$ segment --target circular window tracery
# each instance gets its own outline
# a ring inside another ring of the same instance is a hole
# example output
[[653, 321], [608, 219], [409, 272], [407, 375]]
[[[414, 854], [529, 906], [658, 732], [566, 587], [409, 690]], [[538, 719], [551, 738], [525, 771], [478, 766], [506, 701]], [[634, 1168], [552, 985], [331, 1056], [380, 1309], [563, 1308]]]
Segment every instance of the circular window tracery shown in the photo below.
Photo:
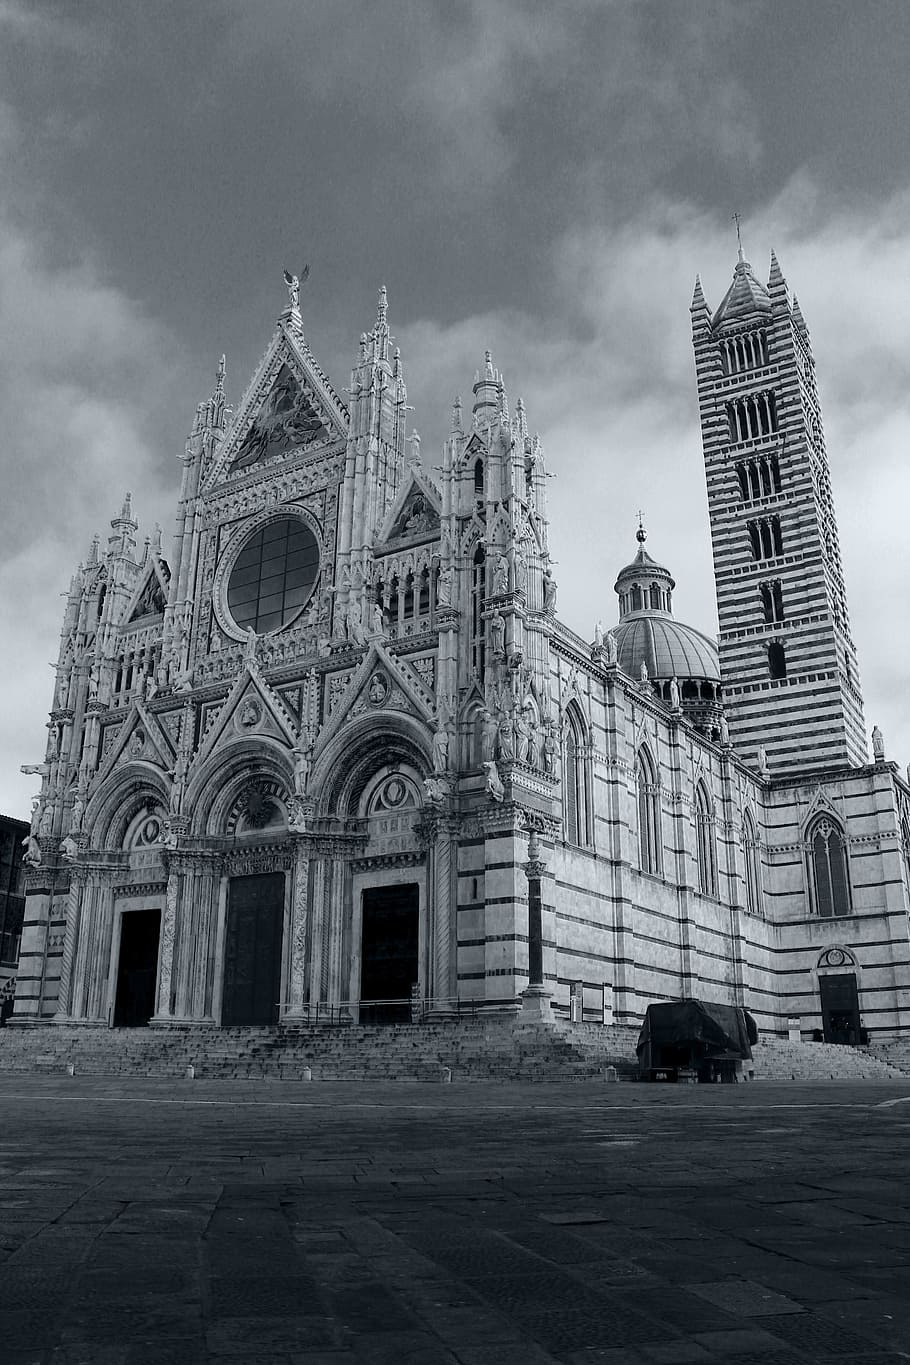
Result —
[[319, 571], [319, 547], [315, 534], [300, 517], [285, 516], [268, 521], [250, 536], [241, 549], [231, 569], [227, 589], [227, 606], [234, 621], [241, 630], [264, 634], [280, 629], [290, 623], [304, 607], [312, 594]]

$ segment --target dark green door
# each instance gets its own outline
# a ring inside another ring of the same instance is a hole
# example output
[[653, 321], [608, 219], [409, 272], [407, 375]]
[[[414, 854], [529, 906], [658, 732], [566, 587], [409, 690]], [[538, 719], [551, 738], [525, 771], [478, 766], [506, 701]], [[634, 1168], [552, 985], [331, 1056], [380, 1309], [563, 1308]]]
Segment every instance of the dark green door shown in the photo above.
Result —
[[277, 1022], [280, 986], [280, 971], [284, 909], [285, 875], [279, 872], [234, 878], [229, 885], [226, 934], [222, 1024], [227, 1025], [265, 1025]]
[[154, 1012], [160, 929], [160, 909], [125, 911], [121, 918], [121, 933], [114, 1021], [115, 1027], [134, 1027], [146, 1025]]
[[839, 973], [820, 976], [819, 981], [823, 1023], [823, 1034], [825, 1042], [857, 1046], [860, 1040], [860, 1020], [856, 977], [854, 973]]
[[369, 888], [363, 892], [361, 977], [360, 1000], [367, 1003], [360, 1007], [360, 1020], [367, 1023], [409, 1022], [410, 1018], [410, 995], [412, 986], [418, 981], [418, 920], [419, 890], [416, 884]]

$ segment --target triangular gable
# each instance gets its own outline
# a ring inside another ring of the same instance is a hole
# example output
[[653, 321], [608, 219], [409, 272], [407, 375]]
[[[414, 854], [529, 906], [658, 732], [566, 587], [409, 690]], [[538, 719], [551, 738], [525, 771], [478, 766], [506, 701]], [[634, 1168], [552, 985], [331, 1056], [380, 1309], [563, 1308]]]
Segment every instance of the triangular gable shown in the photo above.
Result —
[[297, 743], [298, 733], [292, 717], [278, 695], [271, 689], [258, 672], [246, 666], [242, 671], [216, 718], [209, 727], [192, 766], [202, 763], [221, 743], [245, 736], [272, 737], [291, 748]]
[[135, 701], [130, 713], [120, 727], [116, 738], [96, 775], [95, 783], [100, 784], [120, 763], [136, 761], [152, 763], [166, 771], [172, 771], [176, 758], [176, 747], [155, 717], [141, 702]]
[[823, 813], [831, 814], [838, 820], [842, 819], [841, 813], [835, 803], [824, 788], [819, 784], [812, 797], [802, 823], [804, 828], [810, 824], [814, 818]]
[[402, 702], [421, 719], [432, 725], [435, 718], [435, 703], [433, 697], [415, 671], [387, 651], [379, 641], [372, 641], [360, 665], [351, 676], [345, 689], [333, 707], [330, 717], [319, 734], [315, 750], [316, 756], [323, 750], [351, 716], [367, 711], [378, 712], [390, 709], [402, 709]]
[[152, 553], [149, 560], [124, 614], [123, 621], [126, 625], [151, 615], [163, 615], [168, 599], [168, 582], [169, 576], [165, 565]]
[[460, 461], [461, 464], [466, 464], [479, 456], [485, 458], [489, 452], [486, 444], [478, 433], [475, 432], [465, 446], [461, 454]]
[[218, 454], [206, 478], [206, 487], [287, 455], [347, 437], [348, 417], [346, 409], [317, 364], [302, 337], [282, 321], [256, 371]]
[[440, 526], [441, 504], [440, 495], [434, 484], [417, 467], [411, 466], [384, 520], [379, 536], [380, 542], [398, 539], [428, 539], [438, 537]]

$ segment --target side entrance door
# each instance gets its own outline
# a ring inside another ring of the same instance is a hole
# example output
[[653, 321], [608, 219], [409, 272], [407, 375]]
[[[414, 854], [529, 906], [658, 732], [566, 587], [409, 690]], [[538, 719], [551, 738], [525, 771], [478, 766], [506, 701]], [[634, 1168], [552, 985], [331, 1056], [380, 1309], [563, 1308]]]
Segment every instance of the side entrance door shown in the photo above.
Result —
[[410, 1022], [410, 990], [418, 980], [419, 890], [417, 883], [369, 888], [363, 891], [361, 974], [360, 1000], [367, 1003], [360, 1007], [360, 1021], [366, 1023], [387, 1023]]
[[279, 872], [232, 878], [229, 885], [225, 947], [225, 957], [222, 1025], [269, 1025], [277, 1022], [280, 986], [280, 972], [284, 910], [285, 875]]
[[824, 1041], [857, 1046], [860, 1040], [860, 1020], [857, 985], [855, 973], [840, 973], [819, 976]]
[[154, 1012], [158, 961], [160, 925], [160, 909], [125, 911], [121, 917], [121, 932], [114, 1019], [114, 1027], [137, 1027], [146, 1025]]

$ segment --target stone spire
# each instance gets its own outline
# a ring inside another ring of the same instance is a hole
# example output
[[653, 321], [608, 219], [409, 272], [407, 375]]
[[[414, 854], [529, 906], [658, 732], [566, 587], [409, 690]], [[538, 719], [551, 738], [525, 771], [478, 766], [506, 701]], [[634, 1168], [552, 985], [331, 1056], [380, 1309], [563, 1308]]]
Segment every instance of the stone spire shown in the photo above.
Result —
[[500, 373], [493, 366], [491, 351], [487, 349], [485, 354], [483, 371], [476, 371], [473, 389], [474, 396], [473, 413], [475, 426], [480, 426], [487, 422], [491, 423], [500, 410], [502, 385]]
[[115, 555], [120, 555], [133, 558], [136, 550], [136, 534], [138, 530], [138, 522], [133, 518], [131, 493], [127, 491], [122, 506], [120, 514], [111, 520], [112, 533], [108, 541], [109, 552]]

